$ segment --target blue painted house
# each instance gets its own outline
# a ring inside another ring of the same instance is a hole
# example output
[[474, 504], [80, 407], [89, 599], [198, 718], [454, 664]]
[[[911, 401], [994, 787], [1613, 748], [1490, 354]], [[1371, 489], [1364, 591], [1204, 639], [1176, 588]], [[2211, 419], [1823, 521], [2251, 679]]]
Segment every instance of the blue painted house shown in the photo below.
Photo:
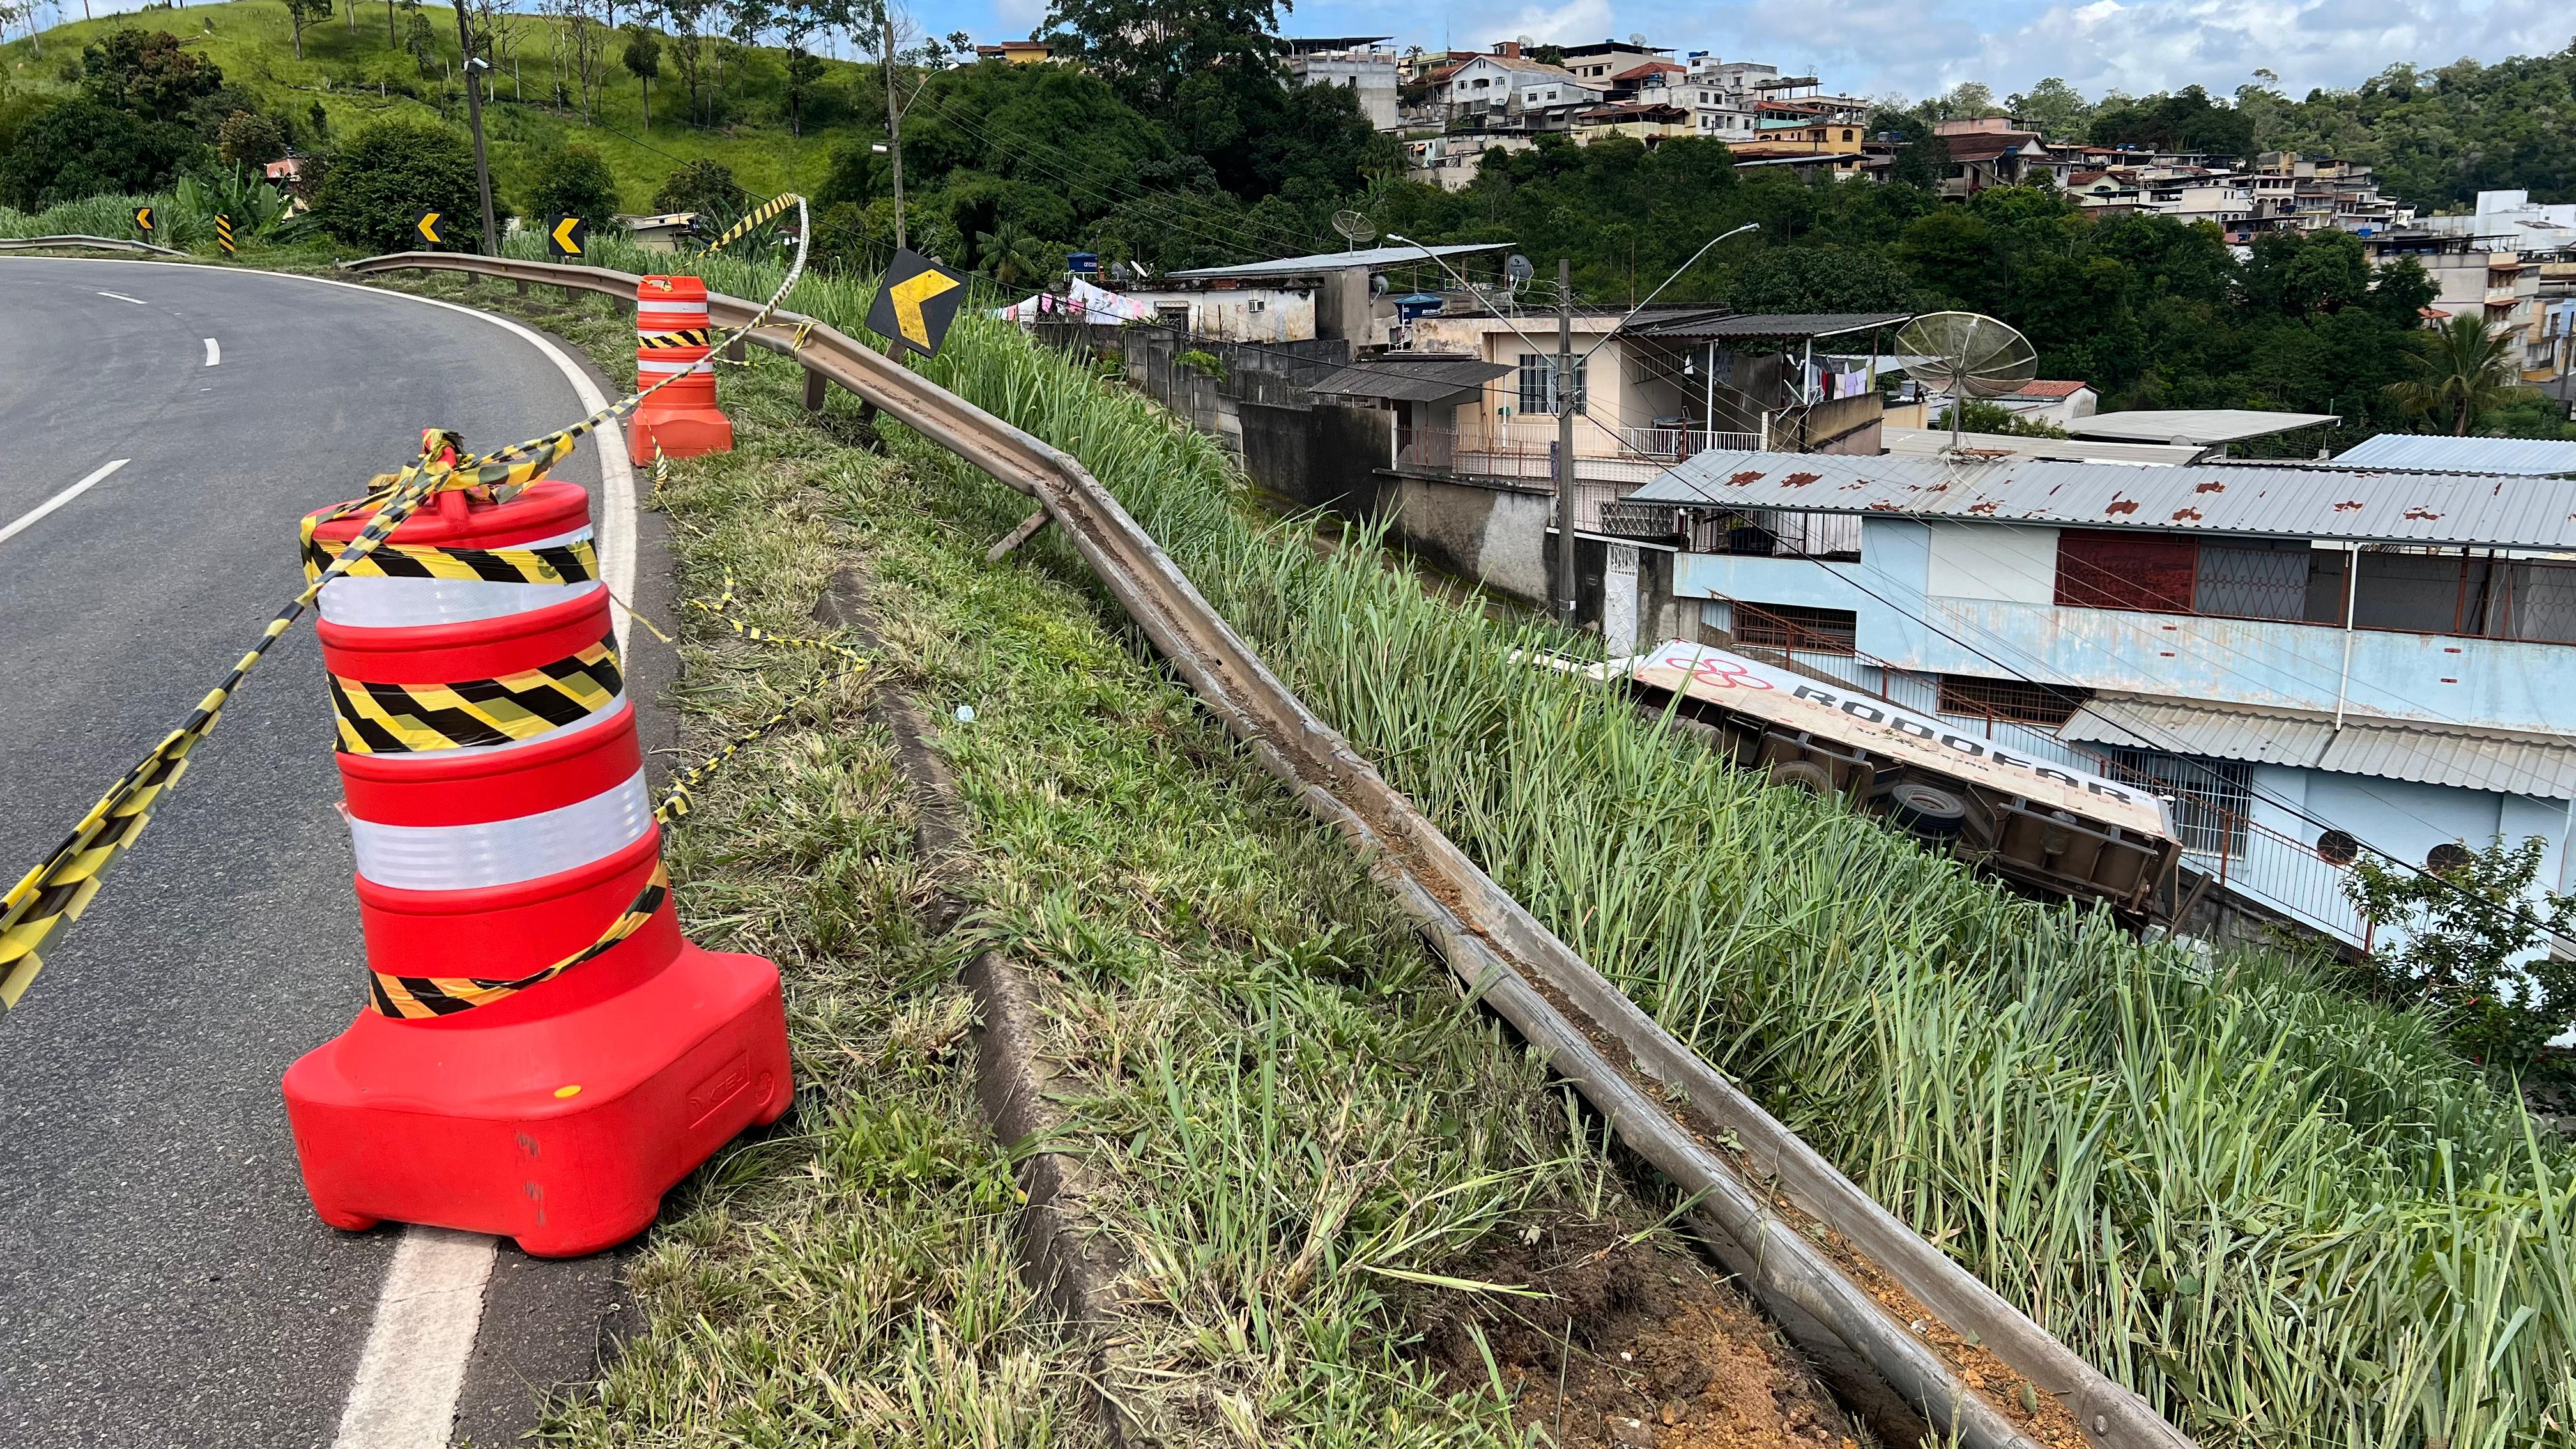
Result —
[[2576, 891], [2567, 845], [2576, 781], [2576, 480], [2225, 461], [2180, 466], [1923, 457], [1707, 452], [1623, 501], [1677, 544], [1672, 589], [1711, 642], [1761, 650], [2054, 758], [2151, 784], [2170, 799], [2198, 890], [2219, 892], [2254, 917], [2282, 917], [2359, 946], [2369, 933], [2341, 894], [2346, 865], [2367, 849], [2419, 866], [2452, 850], [2538, 835], [2549, 844], [2539, 885]]

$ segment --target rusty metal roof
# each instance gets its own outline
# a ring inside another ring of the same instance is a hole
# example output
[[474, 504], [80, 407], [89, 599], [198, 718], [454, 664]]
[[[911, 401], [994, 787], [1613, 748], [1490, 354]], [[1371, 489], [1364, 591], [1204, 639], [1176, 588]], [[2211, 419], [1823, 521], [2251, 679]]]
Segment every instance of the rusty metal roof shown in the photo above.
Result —
[[2429, 545], [2576, 551], [2576, 490], [2563, 480], [2495, 474], [2429, 473], [2313, 465], [2269, 467], [2245, 463], [2164, 465], [2007, 459], [1985, 463], [1925, 457], [1710, 451], [1696, 455], [1630, 497], [1631, 502], [1780, 509], [1833, 513], [1914, 515], [1959, 520]]

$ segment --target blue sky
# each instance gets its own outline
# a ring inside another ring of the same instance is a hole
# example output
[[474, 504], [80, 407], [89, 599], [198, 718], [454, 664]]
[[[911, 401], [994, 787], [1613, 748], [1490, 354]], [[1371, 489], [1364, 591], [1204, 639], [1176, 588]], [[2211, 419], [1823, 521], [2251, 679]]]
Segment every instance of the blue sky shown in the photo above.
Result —
[[[2398, 60], [2436, 66], [2466, 56], [2485, 61], [2560, 50], [2576, 39], [2576, 6], [2565, 0], [2089, 0], [1832, 0], [1819, 4], [1733, 0], [1455, 0], [1442, 6], [1305, 0], [1282, 27], [1291, 35], [1394, 33], [1401, 43], [1470, 48], [1521, 35], [1544, 41], [1583, 41], [1645, 33], [1657, 44], [1818, 73], [1831, 88], [1860, 94], [1920, 97], [1973, 78], [2007, 96], [2044, 76], [2060, 75], [2093, 96], [2114, 88], [2135, 94], [2198, 82], [2223, 95], [2267, 67], [2296, 95], [2314, 86], [2351, 86]], [[981, 39], [1027, 34], [1044, 14], [1046, 0], [908, 0], [917, 24], [932, 34], [965, 29]], [[135, 0], [91, 0], [99, 12], [134, 8]], [[78, 16], [81, 0], [50, 0], [61, 15]]]

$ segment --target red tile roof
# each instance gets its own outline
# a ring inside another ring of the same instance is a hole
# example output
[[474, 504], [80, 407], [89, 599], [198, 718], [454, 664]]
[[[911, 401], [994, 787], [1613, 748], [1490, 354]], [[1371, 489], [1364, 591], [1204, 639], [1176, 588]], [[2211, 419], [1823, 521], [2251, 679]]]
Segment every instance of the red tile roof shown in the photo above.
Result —
[[2025, 384], [2010, 396], [2018, 398], [2065, 398], [2087, 388], [2089, 384], [2080, 381], [2036, 380]]
[[1666, 61], [1649, 61], [1610, 77], [1614, 81], [1637, 80], [1658, 72], [1687, 73], [1686, 66]]

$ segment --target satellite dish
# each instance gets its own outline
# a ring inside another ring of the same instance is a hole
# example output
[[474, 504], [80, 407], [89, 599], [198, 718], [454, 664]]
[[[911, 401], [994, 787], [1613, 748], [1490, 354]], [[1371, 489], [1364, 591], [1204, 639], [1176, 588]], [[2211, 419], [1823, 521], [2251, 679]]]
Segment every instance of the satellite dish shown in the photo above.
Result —
[[1377, 235], [1375, 225], [1360, 212], [1344, 209], [1336, 212], [1332, 219], [1332, 226], [1354, 249], [1359, 244], [1373, 239]]
[[1529, 259], [1523, 254], [1513, 253], [1506, 258], [1505, 273], [1511, 287], [1515, 290], [1528, 284], [1535, 277], [1535, 270]]
[[1919, 316], [1897, 331], [1893, 345], [1914, 380], [1952, 397], [1952, 450], [1959, 448], [1965, 400], [2008, 395], [2018, 391], [2036, 375], [2036, 353], [2021, 333], [1991, 316], [1948, 310]]
[[1628, 37], [1629, 44], [1638, 47], [1647, 46], [1648, 38], [1643, 32], [1631, 32]]

